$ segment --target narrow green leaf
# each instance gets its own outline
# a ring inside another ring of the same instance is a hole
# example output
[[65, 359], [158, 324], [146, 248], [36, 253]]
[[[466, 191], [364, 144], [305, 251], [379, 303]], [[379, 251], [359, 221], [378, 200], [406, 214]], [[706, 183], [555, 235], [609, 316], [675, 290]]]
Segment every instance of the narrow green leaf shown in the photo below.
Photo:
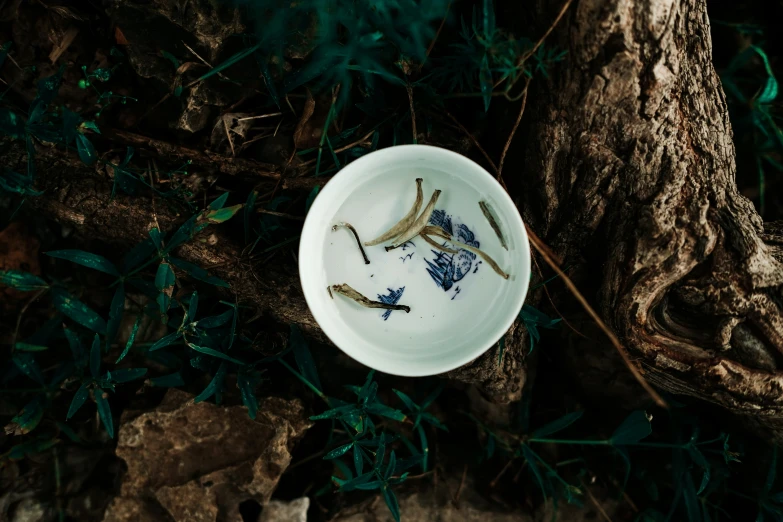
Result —
[[355, 489], [359, 486], [368, 482], [375, 477], [374, 471], [370, 471], [370, 472], [360, 475], [353, 479], [347, 481], [343, 481], [334, 477], [332, 479], [339, 487], [341, 491], [347, 492]]
[[199, 328], [207, 329], [216, 328], [225, 325], [231, 319], [234, 314], [234, 310], [233, 308], [217, 316], [212, 316], [204, 318], [198, 320], [197, 324]]
[[[150, 352], [155, 351], [172, 344], [178, 340], [182, 336], [182, 332], [176, 331], [165, 336], [157, 341], [151, 346], [149, 350]], [[130, 338], [128, 342], [131, 342]]]
[[492, 0], [484, 0], [483, 9], [483, 21], [484, 29], [483, 33], [484, 37], [487, 41], [491, 41], [493, 36], [495, 32], [495, 16], [493, 4]]
[[82, 442], [81, 438], [67, 425], [57, 420], [56, 424], [61, 433], [65, 434], [67, 438], [73, 442], [78, 443]]
[[527, 461], [529, 468], [540, 488], [542, 495], [545, 500], [548, 498], [548, 490], [543, 476], [538, 466], [537, 456], [528, 446], [524, 444], [520, 446], [523, 458]]
[[172, 297], [176, 277], [173, 270], [168, 262], [164, 261], [160, 263], [160, 264], [156, 273], [155, 286], [159, 293], [156, 300], [158, 304], [161, 314], [166, 314], [170, 308], [171, 304], [171, 295]]
[[429, 450], [428, 443], [425, 430], [423, 426], [419, 424], [416, 429], [420, 439], [422, 459], [422, 472], [426, 473], [428, 465], [428, 456]]
[[194, 403], [198, 403], [203, 401], [218, 393], [223, 388], [227, 367], [225, 363], [221, 363], [215, 375], [208, 385], [199, 395], [194, 398]]
[[200, 77], [197, 81], [202, 81], [220, 72], [254, 53], [259, 49], [261, 44], [259, 43], [234, 55], [226, 60], [226, 61], [215, 67]]
[[175, 70], [179, 69], [180, 65], [180, 63], [178, 59], [172, 54], [164, 50], [161, 50], [161, 55], [173, 64]]
[[45, 402], [45, 396], [39, 395], [26, 404], [20, 412], [16, 416], [12, 418], [9, 424], [5, 428], [6, 433], [12, 433], [18, 435], [24, 435], [29, 433], [35, 429], [43, 418]]
[[198, 307], [198, 294], [195, 290], [191, 295], [187, 312], [187, 317], [189, 322], [193, 322], [197, 313]]
[[85, 135], [79, 133], [76, 135], [77, 151], [79, 156], [83, 163], [87, 165], [93, 165], [97, 159], [96, 151], [93, 145]]
[[391, 513], [395, 521], [396, 522], [400, 522], [400, 511], [398, 502], [397, 498], [395, 494], [388, 486], [384, 486], [382, 490], [385, 502]]
[[637, 443], [652, 433], [652, 429], [651, 424], [645, 411], [638, 410], [631, 413], [619, 427], [615, 431], [610, 439], [610, 443], [614, 445], [624, 445]]
[[147, 368], [128, 368], [124, 369], [119, 369], [107, 373], [107, 380], [117, 383], [124, 383], [139, 379], [145, 376], [147, 372]]
[[125, 301], [125, 295], [124, 284], [120, 283], [115, 292], [110, 306], [109, 317], [106, 329], [106, 351], [108, 352], [117, 335], [123, 316]]
[[45, 387], [45, 381], [41, 370], [32, 353], [26, 352], [16, 352], [12, 354], [12, 359], [17, 368], [30, 378], [39, 384]]
[[243, 208], [243, 204], [238, 204], [236, 205], [216, 210], [210, 210], [204, 213], [204, 219], [210, 223], [215, 224], [219, 224], [229, 220], [238, 212]]
[[711, 471], [710, 464], [698, 448], [691, 443], [688, 447], [688, 452], [691, 458], [703, 471], [701, 483], [695, 495], [701, 495], [709, 483], [711, 475]]
[[369, 490], [380, 489], [384, 482], [380, 480], [376, 480], [374, 481], [356, 485], [355, 489], [362, 490]]
[[485, 54], [482, 59], [479, 74], [480, 86], [485, 108], [485, 112], [488, 111], [492, 98], [493, 83], [492, 78], [492, 74], [489, 65], [488, 56]]
[[99, 375], [101, 363], [101, 345], [99, 335], [95, 334], [93, 343], [91, 348], [90, 357], [90, 371], [93, 378], [97, 379]]
[[305, 212], [307, 213], [311, 207], [320, 190], [321, 186], [315, 186], [311, 191], [308, 196], [306, 202]]
[[89, 396], [89, 384], [85, 381], [76, 392], [71, 402], [67, 415], [66, 420], [68, 420], [76, 414], [79, 409], [83, 406]]
[[338, 459], [332, 461], [333, 463], [338, 469], [342, 474], [345, 481], [353, 479], [353, 474], [348, 466], [343, 462]]
[[560, 431], [564, 429], [582, 417], [584, 410], [577, 411], [567, 414], [558, 419], [543, 426], [535, 430], [531, 435], [532, 438], [543, 438]]
[[31, 352], [39, 352], [44, 351], [48, 349], [48, 347], [20, 342], [14, 344], [14, 349], [18, 351]]
[[209, 204], [208, 209], [213, 210], [218, 210], [223, 208], [227, 199], [229, 195], [229, 192], [225, 192]]
[[217, 277], [212, 276], [204, 269], [194, 264], [175, 257], [170, 257], [169, 260], [173, 265], [182, 270], [195, 279], [217, 287], [230, 288], [230, 284]]
[[115, 362], [115, 364], [119, 363], [121, 360], [125, 358], [131, 349], [138, 331], [140, 324], [144, 314], [140, 312], [135, 321], [125, 347], [123, 351]]
[[102, 256], [84, 251], [80, 250], [59, 250], [46, 252], [46, 255], [56, 258], [64, 259], [83, 266], [104, 272], [111, 275], [119, 277], [120, 273], [117, 269], [109, 260]]
[[156, 250], [155, 245], [151, 239], [145, 239], [131, 249], [124, 258], [123, 263], [123, 269], [126, 274], [139, 266], [145, 261], [149, 259]]
[[392, 451], [388, 462], [387, 467], [384, 473], [384, 480], [387, 481], [390, 479], [394, 472], [396, 465], [397, 460], [395, 451]]
[[82, 365], [82, 364], [86, 357], [85, 351], [80, 339], [77, 334], [68, 328], [64, 328], [64, 333], [68, 341], [74, 360], [77, 365]]
[[408, 396], [404, 393], [394, 388], [393, 391], [403, 402], [406, 406], [411, 412], [416, 412], [420, 410], [417, 404]]
[[180, 371], [163, 376], [155, 377], [150, 379], [150, 383], [154, 386], [163, 387], [180, 387], [186, 385]]
[[225, 360], [241, 366], [245, 366], [245, 363], [239, 360], [229, 356], [222, 352], [215, 350], [211, 348], [200, 346], [190, 343], [187, 345], [194, 350], [200, 353]]
[[42, 279], [32, 274], [26, 272], [14, 270], [4, 270], [0, 272], [0, 284], [25, 292], [39, 290], [47, 288], [49, 285]]
[[255, 394], [252, 380], [246, 372], [239, 372], [237, 376], [237, 386], [240, 390], [243, 403], [247, 408], [249, 417], [255, 421], [258, 408], [258, 402]]
[[250, 242], [250, 234], [252, 230], [251, 220], [254, 214], [254, 210], [256, 201], [258, 195], [257, 191], [253, 190], [249, 194], [244, 207], [244, 235], [246, 244]]
[[365, 407], [368, 412], [395, 420], [399, 422], [404, 422], [407, 417], [405, 414], [398, 410], [389, 407], [379, 403], [375, 403]]
[[103, 318], [82, 302], [77, 299], [65, 290], [58, 287], [54, 287], [51, 289], [53, 305], [66, 316], [85, 327], [97, 333], [102, 334], [106, 332], [106, 324]]
[[99, 416], [110, 438], [114, 439], [114, 429], [111, 409], [107, 399], [108, 394], [100, 388], [96, 388], [93, 394], [97, 405]]
[[354, 445], [353, 456], [354, 466], [357, 476], [362, 474], [364, 462], [364, 458], [362, 453], [363, 451], [360, 446]]
[[305, 378], [314, 386], [321, 391], [322, 387], [318, 374], [314, 360], [311, 353], [307, 342], [298, 326], [291, 324], [290, 329], [290, 335], [289, 342], [299, 369], [301, 374]]
[[[328, 452], [323, 458], [324, 460], [328, 460], [337, 458], [342, 456], [354, 447], [353, 442], [349, 443], [334, 449]], [[357, 468], [357, 474], [361, 472]]]

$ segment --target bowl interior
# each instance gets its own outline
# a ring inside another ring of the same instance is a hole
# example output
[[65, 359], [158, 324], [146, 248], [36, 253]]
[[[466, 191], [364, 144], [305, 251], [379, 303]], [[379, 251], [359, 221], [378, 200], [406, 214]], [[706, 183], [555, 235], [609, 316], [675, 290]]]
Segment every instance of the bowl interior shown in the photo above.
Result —
[[[469, 159], [445, 149], [414, 145], [393, 147], [369, 154], [344, 168], [318, 195], [307, 217], [300, 244], [300, 273], [306, 300], [318, 324], [338, 347], [361, 363], [386, 373], [411, 376], [430, 375], [445, 372], [467, 363], [497, 343], [518, 314], [527, 291], [530, 274], [529, 245], [519, 213], [505, 191], [487, 172]], [[365, 264], [354, 237], [348, 229], [331, 230], [338, 221], [352, 224], [364, 243], [380, 235], [407, 214], [416, 199], [416, 178], [423, 178], [424, 207], [435, 189], [442, 190], [430, 222], [441, 226], [461, 242], [476, 247], [490, 255], [511, 277], [507, 280], [495, 273], [486, 261], [464, 249], [453, 255], [437, 250], [418, 237], [402, 247], [387, 252], [383, 245], [364, 247], [371, 264]], [[369, 299], [410, 306], [410, 312], [366, 308], [341, 295], [327, 292], [328, 285], [348, 284]], [[509, 247], [504, 249], [478, 204], [482, 200], [490, 204]]]

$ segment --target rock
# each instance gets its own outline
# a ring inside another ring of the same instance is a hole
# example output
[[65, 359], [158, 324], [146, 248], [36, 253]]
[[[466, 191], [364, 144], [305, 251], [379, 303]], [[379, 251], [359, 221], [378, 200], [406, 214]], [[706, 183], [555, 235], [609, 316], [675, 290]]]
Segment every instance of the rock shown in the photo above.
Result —
[[[289, 464], [293, 445], [311, 425], [300, 402], [268, 397], [260, 403], [257, 420], [250, 419], [244, 406], [221, 407], [210, 403], [193, 404], [191, 395], [172, 388], [156, 409], [131, 418], [123, 418], [118, 434], [117, 456], [125, 461], [128, 469], [121, 486], [121, 495], [127, 499], [153, 501], [163, 507], [175, 522], [213, 522], [218, 519], [233, 522], [243, 521], [238, 509], [241, 502], [252, 499], [263, 505], [267, 504], [282, 474]], [[104, 521], [123, 520], [120, 515], [125, 511], [143, 507], [141, 503], [115, 501], [107, 510]]]
[[307, 513], [310, 503], [308, 497], [302, 497], [289, 502], [273, 500], [266, 505], [257, 522], [307, 522]]
[[[439, 481], [440, 485], [437, 491], [433, 491], [432, 483], [425, 485], [417, 481], [416, 485], [398, 492], [398, 496], [401, 518], [407, 522], [589, 522], [602, 519], [594, 506], [587, 502], [582, 507], [569, 505], [562, 501], [553, 509], [551, 501], [542, 506], [533, 514], [519, 508], [512, 508], [485, 498], [478, 492], [471, 477], [469, 475], [461, 490], [458, 504], [454, 503], [451, 497], [453, 490], [443, 486], [443, 481]], [[394, 522], [391, 514], [381, 496], [379, 495], [362, 503], [348, 508], [334, 517], [331, 522]], [[618, 509], [615, 500], [601, 501], [603, 510], [610, 516]], [[452, 476], [446, 482], [450, 484], [459, 484], [461, 476]]]
[[10, 522], [47, 522], [55, 520], [56, 516], [54, 508], [49, 504], [31, 497], [23, 499], [13, 507], [11, 511]]
[[161, 509], [152, 502], [143, 499], [124, 497], [115, 497], [107, 509], [104, 517], [103, 522], [134, 522], [138, 521], [151, 522], [170, 522], [171, 518], [161, 511]]

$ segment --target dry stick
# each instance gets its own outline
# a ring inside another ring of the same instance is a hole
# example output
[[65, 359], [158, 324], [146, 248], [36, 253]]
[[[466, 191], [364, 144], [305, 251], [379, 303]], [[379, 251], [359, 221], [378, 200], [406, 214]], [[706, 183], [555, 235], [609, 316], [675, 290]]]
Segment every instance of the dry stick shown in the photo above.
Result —
[[498, 169], [494, 162], [491, 158], [486, 152], [475, 137], [448, 111], [444, 110], [445, 113], [460, 129], [474, 144], [483, 155], [492, 168], [496, 173]]
[[413, 140], [413, 144], [417, 144], [417, 133], [416, 120], [414, 108], [412, 89], [410, 85], [407, 85], [407, 90], [409, 101], [411, 114], [412, 126]]
[[501, 155], [497, 171], [497, 180], [501, 179], [502, 171], [507, 153], [520, 124], [522, 118], [525, 110], [528, 90], [530, 79], [528, 78], [525, 83], [525, 86], [523, 92], [520, 111], [510, 134], [506, 142]]
[[232, 153], [232, 157], [236, 156], [232, 137], [231, 137], [229, 129], [227, 124], [226, 119], [223, 118], [224, 130], [225, 128], [226, 135], [229, 142]]
[[[373, 135], [376, 132], [374, 128], [367, 134], [361, 138], [351, 143], [340, 148], [334, 150], [335, 154], [339, 153], [359, 145], [363, 143]], [[307, 166], [313, 164], [318, 160], [316, 158], [306, 161], [301, 164], [302, 167]]]
[[362, 305], [368, 308], [375, 308], [391, 310], [404, 311], [410, 314], [410, 307], [403, 305], [389, 304], [371, 300], [354, 289], [347, 284], [340, 284], [338, 285], [332, 285], [332, 290], [337, 293], [349, 298]]
[[468, 467], [466, 463], [464, 466], [462, 475], [460, 483], [453, 501], [454, 504], [457, 509], [460, 509], [459, 505], [459, 501], [460, 495], [465, 483]]
[[301, 221], [305, 221], [305, 217], [288, 214], [275, 211], [268, 210], [266, 209], [260, 208], [255, 211], [259, 213], [270, 215], [292, 220]]
[[271, 117], [280, 116], [284, 113], [281, 112], [275, 112], [277, 113], [273, 113], [255, 116], [240, 118], [236, 120], [239, 122], [250, 120], [262, 119]]
[[419, 67], [420, 71], [424, 64], [431, 53], [441, 33], [449, 14], [452, 1], [453, 0], [449, 0], [446, 11], [437, 31], [430, 44], [425, 54], [425, 61]]
[[[526, 61], [536, 52], [560, 21], [568, 9], [573, 0], [566, 0], [566, 1], [555, 19], [548, 29], [530, 50], [521, 56], [516, 65], [517, 69], [523, 66]], [[495, 89], [508, 78], [503, 78], [494, 85]]]
[[602, 516], [606, 522], [612, 522], [611, 518], [606, 512], [585, 484], [584, 481], [581, 481], [581, 484], [584, 490], [593, 504]]
[[[551, 296], [545, 283], [541, 288], [542, 288], [555, 312], [561, 319], [565, 325], [569, 327], [572, 331], [578, 335], [583, 338], [588, 339], [588, 337], [575, 328], [565, 317], [562, 313], [560, 313]], [[535, 257], [531, 256], [532, 261], [542, 278], [543, 278], [543, 273]]]
[[563, 280], [571, 292], [577, 299], [590, 316], [608, 337], [623, 359], [626, 365], [634, 377], [657, 404], [661, 407], [668, 408], [667, 404], [663, 399], [644, 378], [631, 360], [625, 349], [619, 340], [590, 305], [571, 280], [560, 268], [557, 262], [554, 261], [547, 252], [548, 248], [543, 243], [535, 234], [529, 234], [531, 244], [541, 255], [547, 263]]
[[362, 245], [362, 243], [356, 230], [352, 225], [346, 222], [339, 222], [332, 227], [332, 230], [335, 231], [339, 228], [347, 228], [352, 232], [365, 262], [365, 264], [370, 264], [370, 261], [367, 256]]
[[494, 489], [496, 487], [497, 483], [511, 465], [513, 461], [510, 458], [506, 463], [502, 469], [494, 479], [490, 482], [489, 486]]

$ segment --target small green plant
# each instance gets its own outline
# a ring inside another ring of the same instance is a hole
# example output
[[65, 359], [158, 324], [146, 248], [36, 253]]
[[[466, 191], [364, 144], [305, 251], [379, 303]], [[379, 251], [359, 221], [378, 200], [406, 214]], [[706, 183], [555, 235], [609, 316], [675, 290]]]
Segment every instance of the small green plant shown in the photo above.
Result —
[[751, 44], [735, 56], [726, 69], [721, 72], [721, 80], [730, 102], [730, 113], [738, 140], [748, 142], [752, 152], [757, 171], [759, 191], [759, 211], [763, 216], [765, 209], [766, 170], [770, 168], [783, 173], [783, 163], [781, 159], [783, 152], [783, 132], [778, 123], [780, 119], [774, 112], [774, 106], [779, 94], [779, 86], [766, 53], [761, 46]]

